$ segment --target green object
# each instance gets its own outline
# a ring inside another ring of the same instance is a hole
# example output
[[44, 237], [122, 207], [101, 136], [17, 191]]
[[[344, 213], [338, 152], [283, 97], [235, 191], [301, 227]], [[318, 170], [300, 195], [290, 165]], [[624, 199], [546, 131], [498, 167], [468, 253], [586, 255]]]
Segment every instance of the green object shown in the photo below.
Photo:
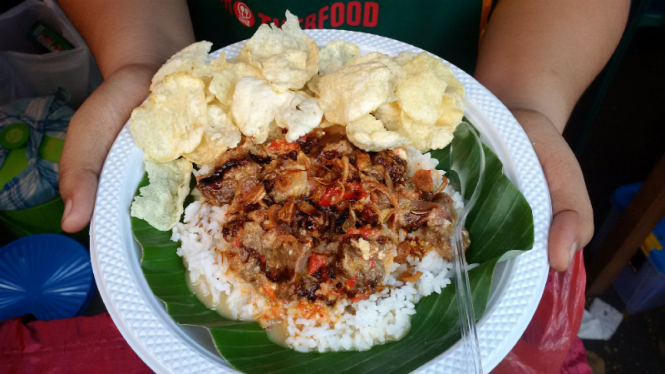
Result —
[[62, 198], [58, 197], [43, 204], [23, 210], [11, 211], [4, 211], [0, 212], [0, 225], [4, 225], [12, 234], [18, 238], [41, 233], [55, 233], [64, 235], [73, 238], [88, 248], [90, 242], [89, 231], [89, 226], [77, 233], [72, 234], [64, 233], [60, 226], [60, 220], [64, 211], [64, 204]]
[[40, 158], [44, 160], [50, 161], [54, 163], [59, 163], [62, 152], [64, 148], [64, 140], [47, 136], [43, 136], [39, 149]]
[[[188, 288], [185, 277], [186, 270], [176, 250], [180, 243], [170, 241], [171, 233], [158, 231], [142, 220], [131, 217], [133, 235], [143, 249], [142, 269], [148, 283], [155, 295], [166, 304], [167, 311], [176, 323], [207, 327], [221, 356], [237, 369], [249, 373], [345, 373], [406, 373], [416, 369], [445, 351], [460, 339], [457, 309], [453, 285], [444, 288], [440, 294], [433, 294], [421, 300], [416, 307], [417, 313], [412, 317], [412, 329], [402, 340], [377, 346], [366, 352], [302, 353], [273, 344], [258, 324], [225, 319], [214, 311], [206, 308]], [[494, 153], [486, 147], [486, 166], [483, 193], [466, 221], [472, 244], [467, 251], [469, 261], [481, 264], [469, 272], [476, 316], [480, 320], [487, 305], [496, 263], [516, 253], [512, 249], [530, 250], [533, 246], [534, 228], [531, 208], [522, 194], [503, 174], [503, 166]], [[459, 157], [463, 157], [467, 184], [477, 173], [479, 148], [468, 132], [464, 134], [458, 131], [453, 141], [454, 154], [450, 160], [448, 148], [433, 153], [440, 161], [440, 167], [445, 169]], [[145, 175], [138, 188], [149, 184]]]
[[[26, 209], [7, 211], [0, 211], [0, 217], [5, 223], [8, 222], [13, 226], [18, 226], [22, 229], [21, 232], [27, 232], [31, 234], [42, 233], [59, 233], [62, 231], [60, 227], [60, 219], [64, 210], [64, 203], [60, 196], [45, 203]], [[24, 236], [19, 233], [15, 232], [16, 236]]]
[[43, 22], [39, 21], [30, 28], [30, 36], [46, 49], [52, 52], [66, 50], [70, 50], [74, 48], [72, 44], [70, 43], [63, 37]]
[[[25, 147], [14, 149], [7, 147], [11, 149], [6, 158], [2, 166], [0, 166], [0, 190], [10, 181], [16, 177], [28, 167], [28, 161], [26, 156], [27, 152], [27, 148]], [[47, 136], [43, 136], [39, 149], [40, 158], [55, 163], [59, 163], [61, 154], [64, 147], [64, 140], [59, 139]], [[6, 130], [15, 125], [13, 124], [4, 129]], [[5, 134], [5, 130], [0, 135]], [[24, 124], [19, 124], [26, 127]]]
[[[42, 204], [27, 209], [7, 211], [0, 211], [0, 220], [15, 236], [20, 237], [40, 233], [61, 233], [60, 222], [64, 208], [62, 198], [58, 197]], [[30, 128], [24, 123], [15, 123], [6, 127], [0, 134], [0, 145], [10, 150], [4, 162], [0, 168], [0, 191], [10, 181], [19, 175], [28, 167], [27, 150], [26, 144], [30, 135]], [[59, 163], [64, 144], [64, 140], [43, 135], [39, 150], [39, 158], [56, 163]]]
[[24, 170], [28, 167], [28, 161], [26, 156], [27, 152], [27, 148], [20, 148], [22, 149], [13, 150], [9, 152], [2, 166], [0, 166], [0, 190], [10, 181], [20, 174]]
[[[0, 214], [0, 223], [3, 225], [17, 238], [28, 236], [34, 234], [19, 225], [18, 225], [12, 221]], [[3, 238], [3, 240], [5, 239], [7, 238]]]
[[10, 149], [16, 149], [23, 146], [28, 140], [30, 135], [30, 129], [26, 124], [22, 123], [13, 123], [5, 128], [0, 134], [0, 144], [3, 148]]

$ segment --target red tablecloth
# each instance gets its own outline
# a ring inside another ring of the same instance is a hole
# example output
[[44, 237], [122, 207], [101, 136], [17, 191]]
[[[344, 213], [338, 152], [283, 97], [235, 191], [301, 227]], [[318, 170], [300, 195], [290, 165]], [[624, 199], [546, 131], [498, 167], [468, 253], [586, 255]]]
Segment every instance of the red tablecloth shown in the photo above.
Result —
[[[62, 373], [73, 374], [150, 373], [151, 371], [129, 347], [113, 323], [109, 315], [105, 313], [97, 316], [48, 321], [36, 321], [23, 325], [19, 318], [0, 322], [0, 373]], [[585, 272], [580, 251], [567, 273], [550, 272], [545, 292], [533, 319], [517, 344], [502, 363], [495, 369], [495, 373], [557, 373], [574, 374], [591, 373], [581, 341], [576, 337], [581, 321], [584, 306]]]

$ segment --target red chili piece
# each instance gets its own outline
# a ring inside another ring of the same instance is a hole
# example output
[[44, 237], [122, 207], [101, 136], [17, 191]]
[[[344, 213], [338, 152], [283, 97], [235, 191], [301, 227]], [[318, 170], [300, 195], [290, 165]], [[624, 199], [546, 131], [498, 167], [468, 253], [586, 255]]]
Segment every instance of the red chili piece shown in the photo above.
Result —
[[335, 187], [327, 187], [326, 191], [319, 201], [318, 204], [320, 206], [326, 207], [330, 206], [333, 201], [335, 197], [338, 197], [342, 195], [342, 194], [341, 190]]
[[347, 286], [350, 290], [351, 289], [355, 286], [356, 280], [356, 278], [351, 278], [347, 280]]
[[313, 253], [310, 256], [308, 266], [308, 270], [309, 274], [313, 274], [327, 262], [327, 257], [323, 255], [320, 255]]
[[363, 189], [359, 182], [349, 182], [345, 184], [345, 193], [343, 197], [345, 199], [351, 199], [358, 200], [363, 198], [368, 195]]

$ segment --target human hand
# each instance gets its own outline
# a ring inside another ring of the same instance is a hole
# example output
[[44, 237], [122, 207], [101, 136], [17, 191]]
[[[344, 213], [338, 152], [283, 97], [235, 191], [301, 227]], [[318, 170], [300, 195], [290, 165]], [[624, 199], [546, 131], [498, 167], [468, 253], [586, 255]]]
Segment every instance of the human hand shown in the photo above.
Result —
[[543, 168], [549, 186], [552, 203], [553, 217], [549, 233], [548, 249], [550, 266], [557, 271], [565, 271], [569, 266], [576, 252], [584, 247], [590, 241], [594, 230], [592, 209], [581, 169], [572, 151], [553, 123], [544, 115], [536, 111], [518, 109], [512, 112], [526, 132], [534, 148]]
[[60, 178], [59, 182], [60, 192], [65, 204], [61, 225], [63, 230], [70, 233], [82, 230], [90, 221], [92, 215], [100, 172], [108, 152], [114, 140], [134, 109], [147, 97], [151, 79], [157, 67], [131, 65], [119, 69], [109, 76], [78, 109], [70, 122], [60, 163]]

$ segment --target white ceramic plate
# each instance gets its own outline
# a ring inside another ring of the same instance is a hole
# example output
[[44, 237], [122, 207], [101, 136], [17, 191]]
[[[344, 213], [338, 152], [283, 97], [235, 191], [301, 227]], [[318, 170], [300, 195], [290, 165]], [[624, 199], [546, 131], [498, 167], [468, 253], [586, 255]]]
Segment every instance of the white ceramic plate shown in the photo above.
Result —
[[[107, 158], [102, 172], [91, 229], [91, 254], [93, 269], [100, 293], [113, 320], [134, 351], [157, 373], [222, 373], [235, 371], [217, 354], [207, 330], [202, 328], [176, 325], [166, 312], [164, 306], [151, 292], [140, 268], [141, 249], [133, 238], [130, 225], [129, 208], [135, 190], [144, 172], [142, 162], [143, 152], [136, 145], [127, 124], [117, 137]], [[454, 66], [455, 76], [466, 86], [466, 115], [481, 132], [483, 141], [493, 149], [504, 164], [506, 174], [522, 192], [532, 207], [535, 226], [535, 243], [532, 250], [499, 265], [496, 272], [488, 307], [478, 327], [484, 371], [489, 372], [507, 355], [526, 328], [534, 313], [542, 295], [548, 274], [547, 239], [551, 216], [551, 204], [547, 184], [539, 162], [529, 140], [512, 115], [499, 100], [470, 76]], [[390, 39], [369, 34], [335, 30], [307, 30], [308, 34], [322, 47], [332, 40], [342, 39], [360, 46], [362, 53], [377, 51], [392, 55], [405, 51], [422, 52], [419, 48]], [[421, 368], [419, 372], [436, 373], [459, 373], [464, 366], [463, 349], [459, 343]], [[236, 56], [243, 43], [237, 43], [211, 54], [216, 57], [224, 50], [229, 57]]]

